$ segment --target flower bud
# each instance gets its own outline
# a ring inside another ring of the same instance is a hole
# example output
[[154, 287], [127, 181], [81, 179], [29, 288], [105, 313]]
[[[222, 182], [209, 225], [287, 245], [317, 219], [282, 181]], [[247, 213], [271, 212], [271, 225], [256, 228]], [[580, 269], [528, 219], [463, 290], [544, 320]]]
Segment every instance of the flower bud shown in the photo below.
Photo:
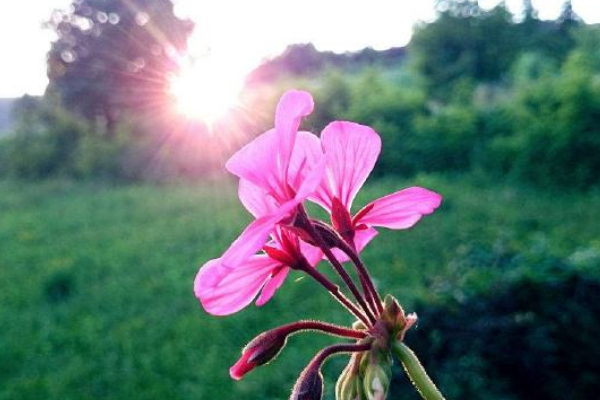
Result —
[[349, 363], [343, 371], [337, 381], [335, 390], [336, 396], [336, 400], [362, 400], [362, 392], [361, 381], [359, 373], [359, 367], [362, 355], [359, 352], [352, 355]]
[[415, 313], [406, 314], [396, 299], [389, 294], [385, 296], [383, 304], [384, 310], [381, 316], [381, 319], [385, 324], [392, 337], [398, 340], [403, 340], [406, 332], [417, 321], [417, 317]]
[[301, 374], [295, 384], [290, 397], [289, 400], [321, 400], [323, 391], [323, 379], [320, 370], [320, 363], [313, 363], [311, 362]]
[[360, 365], [360, 373], [363, 378], [362, 383], [365, 396], [367, 400], [385, 400], [390, 385], [392, 374], [392, 359], [388, 344], [376, 340], [373, 345], [370, 351], [364, 355]]
[[286, 344], [288, 331], [280, 329], [273, 329], [259, 335], [246, 345], [242, 351], [242, 355], [238, 361], [230, 368], [230, 375], [234, 380], [239, 380], [247, 373], [257, 366], [265, 364], [275, 358]]
[[387, 394], [391, 381], [391, 358], [383, 360], [375, 364], [371, 363], [366, 367], [363, 383], [364, 392], [368, 400], [384, 400], [387, 398]]

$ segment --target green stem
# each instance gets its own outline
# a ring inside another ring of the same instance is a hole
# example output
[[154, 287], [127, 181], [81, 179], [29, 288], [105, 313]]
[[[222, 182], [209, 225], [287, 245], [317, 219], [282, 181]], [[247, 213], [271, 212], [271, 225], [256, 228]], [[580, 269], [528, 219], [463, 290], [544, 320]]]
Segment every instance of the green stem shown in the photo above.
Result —
[[413, 351], [400, 341], [395, 341], [392, 346], [392, 351], [401, 362], [407, 374], [421, 396], [425, 400], [444, 400], [443, 396], [429, 377], [424, 368]]

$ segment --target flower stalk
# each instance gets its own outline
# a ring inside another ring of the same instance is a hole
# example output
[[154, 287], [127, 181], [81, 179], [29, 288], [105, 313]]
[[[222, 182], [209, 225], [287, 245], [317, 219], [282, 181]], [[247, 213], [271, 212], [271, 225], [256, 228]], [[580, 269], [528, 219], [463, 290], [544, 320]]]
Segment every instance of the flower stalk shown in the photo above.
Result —
[[395, 341], [392, 345], [392, 352], [399, 360], [401, 362], [406, 373], [421, 396], [425, 400], [445, 400], [443, 396], [436, 386], [430, 378], [414, 352], [401, 341]]
[[331, 244], [327, 242], [321, 233], [310, 220], [307, 215], [306, 211], [303, 206], [298, 206], [297, 224], [306, 231], [317, 247], [321, 249], [329, 262], [342, 279], [357, 301], [366, 315], [369, 321], [369, 325], [373, 325], [375, 323], [376, 319], [372, 309], [368, 305], [350, 276], [338, 259], [336, 258], [331, 249]]
[[302, 320], [275, 328], [288, 336], [290, 335], [306, 331], [316, 331], [335, 336], [359, 340], [368, 336], [366, 332], [357, 330], [319, 321], [309, 320]]
[[372, 279], [362, 261], [354, 249], [343, 240], [340, 240], [338, 244], [338, 248], [347, 255], [355, 266], [359, 275], [364, 290], [370, 300], [371, 304], [375, 308], [377, 313], [380, 314], [383, 312], [383, 308], [380, 297], [373, 283]]
[[326, 359], [333, 355], [343, 353], [355, 353], [367, 351], [371, 349], [371, 343], [360, 343], [358, 344], [339, 344], [330, 346], [320, 351], [309, 363], [300, 375], [294, 386], [289, 400], [320, 400], [322, 396], [323, 386], [323, 381], [321, 373], [321, 368]]
[[297, 267], [313, 278], [319, 283], [339, 302], [357, 318], [367, 326], [371, 326], [371, 322], [364, 312], [360, 309], [341, 292], [339, 286], [334, 284], [324, 275], [314, 268], [306, 264]]

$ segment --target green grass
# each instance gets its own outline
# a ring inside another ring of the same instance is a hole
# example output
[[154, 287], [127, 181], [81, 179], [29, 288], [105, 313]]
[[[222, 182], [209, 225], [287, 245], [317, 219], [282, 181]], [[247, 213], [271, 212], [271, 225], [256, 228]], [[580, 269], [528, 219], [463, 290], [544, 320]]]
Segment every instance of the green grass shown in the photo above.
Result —
[[[334, 302], [310, 280], [293, 274], [273, 300], [262, 308], [251, 307], [229, 318], [210, 317], [200, 308], [191, 288], [199, 264], [219, 255], [250, 219], [238, 203], [234, 186], [229, 183], [208, 183], [201, 186], [116, 186], [55, 182], [29, 184], [0, 181], [0, 399], [195, 399], [286, 398], [299, 372], [318, 349], [336, 340], [309, 335], [295, 336], [275, 363], [259, 369], [237, 383], [228, 378], [228, 367], [237, 359], [241, 347], [261, 330], [302, 318], [320, 318], [343, 324], [352, 322]], [[398, 187], [419, 184], [441, 192], [445, 198], [442, 208], [409, 231], [383, 232], [363, 254], [382, 291], [396, 295], [408, 308], [417, 298], [435, 301], [439, 292], [450, 292], [462, 297], [473, 290], [484, 290], [522, 269], [534, 270], [548, 258], [569, 259], [575, 267], [592, 270], [600, 258], [599, 193], [573, 194], [496, 185], [470, 178], [455, 179], [423, 176], [409, 182], [382, 182], [369, 186], [358, 199], [358, 205]], [[346, 358], [330, 360], [325, 369], [327, 393], [331, 397], [335, 379]]]

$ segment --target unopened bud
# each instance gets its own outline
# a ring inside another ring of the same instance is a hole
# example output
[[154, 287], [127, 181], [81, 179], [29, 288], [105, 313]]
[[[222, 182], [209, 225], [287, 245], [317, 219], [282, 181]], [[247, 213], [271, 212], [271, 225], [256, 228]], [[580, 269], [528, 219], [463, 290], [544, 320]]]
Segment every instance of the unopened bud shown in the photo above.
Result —
[[321, 400], [323, 391], [323, 379], [320, 370], [320, 364], [311, 362], [301, 374], [295, 384], [290, 397], [289, 400]]
[[417, 317], [415, 313], [406, 314], [396, 299], [389, 294], [385, 296], [383, 304], [384, 310], [381, 316], [381, 319], [385, 324], [392, 337], [398, 340], [403, 340], [406, 332], [410, 327], [416, 323]]
[[391, 380], [391, 362], [383, 362], [385, 363], [373, 364], [369, 364], [366, 369], [363, 382], [364, 392], [368, 400], [386, 400]]
[[349, 363], [343, 371], [336, 384], [336, 400], [362, 400], [362, 392], [361, 381], [359, 373], [359, 367], [362, 354], [360, 353], [356, 353], [352, 355]]
[[375, 341], [370, 351], [364, 355], [361, 363], [361, 367], [360, 371], [363, 378], [363, 388], [366, 399], [371, 400], [382, 400], [386, 399], [387, 393], [390, 385], [392, 373], [392, 357], [388, 346], [381, 346], [382, 343]]
[[281, 329], [273, 329], [259, 335], [246, 345], [242, 351], [242, 355], [238, 361], [230, 368], [230, 375], [234, 380], [239, 380], [247, 373], [256, 367], [267, 363], [277, 356], [286, 343], [288, 332]]

